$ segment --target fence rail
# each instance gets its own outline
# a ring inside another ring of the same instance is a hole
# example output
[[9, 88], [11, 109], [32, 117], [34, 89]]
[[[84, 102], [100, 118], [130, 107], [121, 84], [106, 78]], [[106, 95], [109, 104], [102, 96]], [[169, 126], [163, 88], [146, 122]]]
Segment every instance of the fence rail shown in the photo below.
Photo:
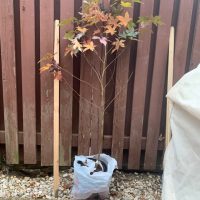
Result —
[[[124, 91], [105, 113], [104, 141], [99, 141], [98, 130], [98, 110], [89, 102], [93, 100], [98, 101], [98, 95], [91, 91], [87, 86], [65, 73], [64, 75], [66, 81], [61, 81], [60, 108], [60, 166], [70, 166], [73, 159], [73, 154], [88, 154], [89, 150], [95, 154], [102, 145], [102, 151], [110, 154], [117, 159], [120, 168], [125, 168], [137, 170], [154, 170], [160, 167], [164, 148], [165, 130], [165, 108], [166, 80], [169, 31], [172, 24], [176, 29], [174, 83], [186, 72], [193, 69], [200, 61], [200, 2], [196, 0], [170, 0], [166, 1], [156, 0], [148, 0], [143, 4], [134, 6], [132, 14], [135, 19], [139, 16], [160, 15], [164, 24], [158, 27], [152, 27], [152, 31], [146, 31], [139, 36], [139, 42], [131, 43], [123, 54], [112, 67], [116, 69], [113, 80], [107, 87], [106, 96], [107, 100], [117, 92], [124, 85]], [[8, 164], [33, 164], [40, 163], [44, 166], [52, 165], [53, 161], [53, 77], [48, 74], [39, 74], [38, 60], [48, 52], [53, 52], [53, 33], [54, 19], [64, 19], [71, 16], [77, 16], [81, 6], [82, 0], [65, 0], [0, 0], [0, 111], [0, 153], [6, 152], [6, 160]], [[62, 56], [66, 45], [66, 41], [60, 40], [61, 53], [60, 60], [61, 65], [71, 73], [96, 86], [96, 80], [91, 77], [85, 62], [80, 56], [74, 59]], [[66, 30], [73, 27], [61, 28], [60, 34], [61, 38]], [[91, 62], [98, 66], [97, 60], [91, 57]], [[133, 73], [128, 84], [126, 79]], [[87, 99], [87, 101], [79, 97], [76, 93]], [[107, 78], [112, 75], [108, 73]], [[91, 150], [89, 148], [91, 142]]]

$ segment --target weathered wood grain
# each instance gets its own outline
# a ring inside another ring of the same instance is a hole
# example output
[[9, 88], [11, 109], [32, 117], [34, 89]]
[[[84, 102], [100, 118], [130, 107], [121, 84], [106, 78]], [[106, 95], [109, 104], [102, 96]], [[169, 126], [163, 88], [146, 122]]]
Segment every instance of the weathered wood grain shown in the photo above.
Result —
[[20, 22], [21, 28], [21, 47], [22, 79], [22, 83], [23, 115], [23, 120], [24, 142], [24, 164], [36, 164], [36, 104], [35, 99], [36, 101], [35, 92], [35, 71], [36, 73], [35, 64], [35, 18], [34, 1], [24, 0], [20, 0], [20, 16], [21, 24]]
[[[137, 57], [136, 62], [135, 75], [133, 93], [132, 113], [130, 138], [129, 159], [129, 169], [139, 169], [140, 165], [141, 145], [141, 141], [143, 128], [144, 112], [145, 104], [146, 88], [148, 72], [149, 60], [150, 52], [151, 34], [151, 30], [143, 32], [139, 37], [139, 40], [137, 50]], [[153, 9], [154, 1], [150, 0], [141, 5], [140, 15], [143, 16], [149, 16], [153, 15]], [[148, 27], [151, 29], [152, 26]]]
[[195, 68], [200, 62], [200, 33], [199, 35], [200, 31], [200, 2], [198, 2], [197, 14], [195, 28], [195, 34], [193, 40], [192, 56], [191, 57], [190, 66], [189, 70], [191, 70]]
[[150, 98], [149, 116], [148, 120], [147, 139], [144, 168], [150, 170], [156, 168], [157, 150], [158, 142], [160, 134], [160, 129], [161, 117], [163, 101], [164, 88], [165, 84], [167, 61], [169, 41], [169, 36], [172, 16], [174, 0], [170, 0], [166, 1], [161, 1], [160, 8], [160, 16], [162, 20], [165, 24], [163, 26], [159, 26], [157, 32], [156, 44], [154, 64], [151, 93]]
[[15, 50], [15, 46], [14, 23], [14, 15], [13, 0], [8, 0], [6, 1], [1, 1], [0, 5], [1, 33], [1, 54], [2, 68], [3, 90], [4, 114], [5, 125], [5, 129], [6, 153], [6, 160], [7, 164], [18, 164], [19, 162], [18, 134], [17, 110], [17, 95], [16, 86], [17, 88], [16, 81], [16, 71]]
[[[90, 52], [89, 52], [85, 54], [87, 55], [81, 57], [81, 72], [80, 79], [83, 81], [80, 81], [80, 96], [79, 119], [79, 143], [78, 150], [79, 154], [82, 154], [87, 155], [90, 153], [95, 154], [99, 152], [102, 147], [102, 137], [100, 141], [100, 130], [101, 130], [100, 126], [101, 126], [99, 118], [100, 112], [100, 85], [97, 79], [96, 75], [94, 71], [94, 65], [97, 72], [100, 68], [100, 62], [99, 62], [94, 54]], [[91, 145], [91, 149], [89, 148]], [[91, 150], [90, 152], [88, 151]]]
[[[67, 43], [63, 38], [63, 37], [66, 31], [69, 30], [73, 29], [73, 25], [68, 25], [67, 27], [65, 26], [60, 28], [60, 64], [63, 68], [69, 72], [69, 73], [67, 73], [63, 72], [63, 76], [70, 86], [71, 87], [66, 86], [64, 79], [60, 84], [60, 119], [61, 117], [60, 124], [60, 165], [63, 166], [70, 166], [71, 164], [71, 158], [72, 138], [72, 110], [73, 90], [72, 92], [73, 84], [73, 79], [72, 75], [68, 74], [70, 73], [73, 74], [73, 59], [69, 54], [68, 56], [64, 56], [66, 45], [67, 47]], [[74, 1], [72, 0], [61, 0], [60, 3], [60, 19], [61, 21], [70, 17], [74, 17]]]
[[[41, 75], [41, 107], [41, 163], [43, 166], [48, 165], [52, 165], [53, 161], [53, 76], [52, 76], [48, 73], [44, 73], [42, 74]], [[54, 36], [53, 38], [54, 32], [54, 1], [52, 0], [43, 0], [41, 1], [40, 2], [40, 56], [41, 58], [47, 54], [48, 53], [53, 53], [53, 46]], [[42, 62], [41, 65], [43, 64]]]
[[175, 84], [182, 76], [183, 76], [186, 70], [186, 64], [187, 56], [188, 46], [190, 31], [190, 27], [192, 16], [193, 6], [194, 0], [189, 1], [185, 0], [181, 0], [180, 3], [180, 5], [178, 19], [176, 30], [176, 40], [175, 45], [174, 64], [174, 77], [173, 79]]

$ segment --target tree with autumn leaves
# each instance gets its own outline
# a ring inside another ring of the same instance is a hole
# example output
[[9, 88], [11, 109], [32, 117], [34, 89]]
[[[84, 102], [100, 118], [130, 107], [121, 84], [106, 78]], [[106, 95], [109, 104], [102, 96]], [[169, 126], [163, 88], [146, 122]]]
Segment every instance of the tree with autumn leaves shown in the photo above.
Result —
[[[107, 71], [111, 65], [120, 55], [130, 41], [136, 40], [142, 30], [152, 23], [157, 26], [161, 23], [159, 16], [142, 16], [135, 21], [129, 14], [128, 9], [131, 9], [134, 5], [134, 3], [142, 3], [141, 0], [114, 0], [110, 1], [106, 0], [83, 0], [82, 10], [80, 13], [80, 20], [74, 17], [61, 21], [60, 25], [63, 26], [73, 24], [75, 28], [65, 33], [64, 39], [68, 41], [65, 51], [65, 55], [77, 56], [79, 53], [86, 59], [94, 73], [93, 73], [99, 83], [100, 105], [96, 105], [99, 110], [99, 120], [101, 124], [100, 134], [103, 141], [104, 114], [107, 107], [105, 109], [105, 92], [107, 84], [105, 80]], [[62, 78], [62, 72], [63, 68], [53, 61], [48, 60], [51, 56], [49, 55], [41, 60], [47, 60], [45, 65], [40, 68], [41, 72], [48, 70], [54, 73], [54, 78], [61, 80]], [[87, 55], [95, 57], [100, 64], [100, 70], [93, 65], [89, 63], [90, 59], [87, 59]], [[114, 53], [114, 60], [108, 62], [107, 56]], [[109, 103], [113, 102], [117, 97], [116, 95]], [[89, 85], [89, 83], [82, 82], [84, 83]]]

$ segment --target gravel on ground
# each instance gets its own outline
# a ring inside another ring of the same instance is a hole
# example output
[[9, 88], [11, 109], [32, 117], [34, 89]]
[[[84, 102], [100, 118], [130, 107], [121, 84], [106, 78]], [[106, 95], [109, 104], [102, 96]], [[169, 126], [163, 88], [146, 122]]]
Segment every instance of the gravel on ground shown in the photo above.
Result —
[[[161, 200], [161, 176], [157, 174], [145, 173], [128, 173], [120, 171], [115, 171], [111, 182], [109, 198], [107, 199], [114, 200]], [[17, 173], [13, 174], [6, 174], [0, 171], [0, 199], [54, 199], [52, 190], [53, 186], [53, 177], [47, 175], [43, 176], [39, 175], [34, 177], [25, 176]], [[59, 195], [58, 199], [64, 199], [68, 200], [72, 199], [70, 194], [73, 183], [73, 169], [69, 169], [61, 172], [60, 174], [61, 178], [61, 183], [59, 189]]]

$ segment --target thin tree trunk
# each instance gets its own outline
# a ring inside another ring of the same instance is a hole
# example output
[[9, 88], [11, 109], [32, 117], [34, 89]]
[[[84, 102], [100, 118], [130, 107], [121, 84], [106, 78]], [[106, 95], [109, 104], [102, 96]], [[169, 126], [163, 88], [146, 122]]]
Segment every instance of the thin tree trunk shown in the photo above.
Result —
[[[100, 111], [99, 117], [100, 123], [100, 136], [102, 141], [103, 141], [104, 129], [104, 114], [105, 98], [105, 88], [106, 80], [105, 82], [106, 72], [104, 72], [106, 68], [107, 64], [107, 47], [105, 46], [104, 52], [104, 56], [103, 60], [104, 60], [102, 64], [101, 75], [101, 83], [100, 83], [101, 85], [100, 90], [101, 90]], [[98, 162], [99, 162], [101, 150], [101, 146], [100, 149], [98, 151], [98, 159], [97, 157]], [[102, 143], [103, 145], [103, 142]]]

